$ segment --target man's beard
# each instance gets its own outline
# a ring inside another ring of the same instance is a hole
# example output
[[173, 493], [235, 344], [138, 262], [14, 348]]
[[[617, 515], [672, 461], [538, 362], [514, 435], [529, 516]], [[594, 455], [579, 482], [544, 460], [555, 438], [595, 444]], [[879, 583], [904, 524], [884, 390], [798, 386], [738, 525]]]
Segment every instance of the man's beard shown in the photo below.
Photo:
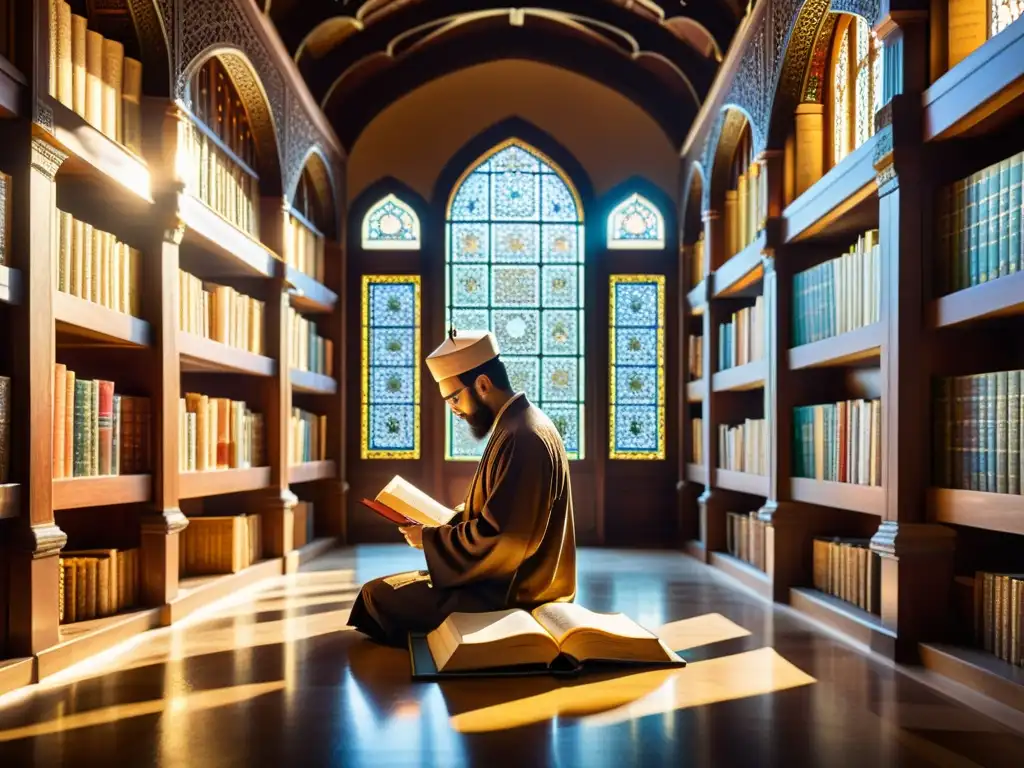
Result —
[[487, 436], [493, 426], [496, 414], [490, 408], [490, 407], [480, 400], [474, 390], [470, 387], [467, 391], [474, 403], [475, 409], [473, 413], [466, 413], [463, 417], [470, 428], [471, 432], [475, 439], [480, 440]]

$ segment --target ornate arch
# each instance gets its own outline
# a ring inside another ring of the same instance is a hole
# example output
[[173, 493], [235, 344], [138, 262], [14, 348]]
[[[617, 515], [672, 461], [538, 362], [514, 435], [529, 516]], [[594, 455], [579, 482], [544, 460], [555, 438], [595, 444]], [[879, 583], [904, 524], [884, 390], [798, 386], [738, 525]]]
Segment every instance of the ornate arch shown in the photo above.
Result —
[[172, 72], [171, 49], [163, 15], [157, 3], [165, 4], [169, 0], [126, 0], [126, 4], [132, 20], [139, 43], [140, 54], [143, 66], [143, 92], [152, 96], [169, 96], [172, 88]]
[[695, 161], [690, 166], [686, 174], [681, 197], [679, 223], [680, 242], [685, 242], [690, 234], [686, 228], [689, 221], [690, 206], [695, 202], [691, 196], [695, 193], [694, 185], [697, 185], [697, 196], [695, 204], [698, 208], [698, 227], [703, 227], [699, 215], [703, 210], [703, 190], [708, 186], [703, 166], [700, 162]]
[[634, 195], [638, 195], [655, 208], [662, 221], [663, 229], [663, 244], [656, 250], [674, 251], [679, 230], [676, 204], [664, 190], [649, 180], [641, 176], [633, 176], [618, 183], [602, 196], [597, 214], [601, 217], [593, 226], [600, 230], [596, 233], [603, 241], [607, 241], [607, 231], [610, 216], [620, 204]]
[[290, 182], [286, 192], [286, 197], [290, 200], [294, 199], [302, 172], [307, 170], [315, 192], [324, 212], [328, 214], [329, 231], [322, 233], [330, 239], [336, 239], [340, 238], [339, 217], [339, 208], [335, 180], [331, 164], [323, 150], [319, 144], [314, 144], [308, 148], [302, 161], [299, 165], [299, 172]]
[[709, 177], [702, 189], [703, 210], [709, 210], [724, 194], [728, 180], [730, 165], [744, 128], [750, 126], [756, 154], [757, 138], [752, 117], [746, 110], [737, 105], [728, 104], [723, 107], [706, 149], [704, 165], [710, 169]]

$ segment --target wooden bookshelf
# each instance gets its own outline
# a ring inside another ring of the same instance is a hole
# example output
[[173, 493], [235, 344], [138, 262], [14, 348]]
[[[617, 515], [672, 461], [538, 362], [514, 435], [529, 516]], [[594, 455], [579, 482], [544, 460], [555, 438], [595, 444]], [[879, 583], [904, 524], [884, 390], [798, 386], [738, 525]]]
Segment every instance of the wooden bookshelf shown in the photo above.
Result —
[[99, 304], [72, 295], [58, 291], [53, 294], [53, 309], [57, 333], [86, 343], [121, 346], [146, 347], [152, 343], [152, 332], [149, 323], [127, 314], [111, 310]]
[[161, 625], [167, 626], [178, 622], [199, 610], [264, 580], [284, 574], [284, 566], [281, 558], [263, 560], [233, 574], [187, 577], [180, 579], [178, 596], [163, 607], [159, 619]]
[[249, 468], [188, 472], [182, 472], [179, 476], [179, 497], [183, 499], [195, 498], [257, 490], [270, 487], [270, 467]]
[[292, 307], [301, 312], [319, 314], [332, 312], [338, 300], [337, 294], [304, 273], [287, 264], [286, 269], [286, 281], [289, 287], [289, 298]]
[[61, 625], [59, 629], [59, 643], [37, 655], [38, 679], [42, 680], [73, 665], [112, 648], [141, 633], [159, 626], [160, 609], [156, 608], [140, 608], [101, 618]]
[[4, 265], [0, 265], [0, 302], [8, 304], [19, 304], [21, 299], [21, 276], [18, 270], [12, 268]]
[[763, 387], [768, 373], [767, 359], [762, 359], [716, 372], [712, 375], [712, 390], [716, 392], [739, 391], [758, 389]]
[[744, 586], [764, 599], [771, 599], [772, 591], [771, 580], [767, 574], [748, 563], [727, 553], [721, 552], [711, 552], [708, 556], [708, 563]]
[[840, 367], [855, 364], [878, 363], [887, 328], [885, 324], [879, 322], [829, 338], [791, 348], [788, 352], [789, 368], [795, 370], [824, 367]]
[[177, 331], [177, 346], [181, 359], [181, 371], [186, 372], [205, 372], [236, 373], [267, 377], [275, 375], [276, 362], [271, 358], [249, 352], [199, 336], [182, 331]]
[[228, 277], [271, 277], [276, 270], [277, 256], [265, 246], [232, 224], [200, 200], [184, 192], [179, 197], [179, 215], [186, 226], [182, 242], [183, 249], [195, 248], [202, 252], [202, 278]]
[[1020, 535], [1024, 535], [1024, 497], [1017, 495], [994, 493], [955, 489], [931, 488], [928, 491], [928, 506], [936, 522], [967, 526], [987, 530]]
[[328, 395], [335, 394], [338, 388], [337, 381], [331, 377], [322, 374], [299, 370], [292, 368], [289, 373], [293, 391], [313, 394]]
[[740, 294], [762, 279], [763, 273], [763, 254], [766, 242], [764, 231], [751, 243], [732, 257], [713, 273], [713, 298], [717, 299]]
[[994, 317], [1024, 314], [1024, 272], [1018, 272], [940, 297], [934, 300], [929, 309], [929, 319], [934, 328], [946, 328]]
[[697, 484], [706, 485], [707, 481], [705, 467], [701, 464], [688, 463], [686, 466], [686, 479]]
[[885, 492], [883, 487], [836, 482], [822, 481], [813, 479], [793, 477], [790, 481], [790, 497], [795, 501], [853, 511], [883, 517], [885, 513]]
[[884, 625], [879, 616], [872, 614], [844, 601], [811, 588], [793, 588], [790, 592], [790, 604], [794, 609], [818, 622], [835, 630], [854, 641], [885, 656], [892, 656], [896, 634]]
[[0, 660], [0, 696], [17, 689], [29, 685], [35, 681], [35, 671], [36, 659], [32, 657]]
[[701, 402], [705, 399], [707, 389], [703, 379], [700, 379], [687, 382], [686, 389], [686, 398], [688, 403], [697, 403]]
[[984, 651], [953, 645], [924, 643], [920, 646], [921, 662], [925, 668], [938, 673], [994, 700], [1024, 713], [1024, 668], [1012, 665]]
[[315, 461], [289, 466], [289, 484], [298, 484], [333, 478], [336, 476], [336, 471], [335, 462], [328, 460], [323, 461]]
[[756, 475], [751, 473], [735, 471], [718, 468], [714, 470], [714, 487], [759, 496], [767, 497], [768, 493], [769, 481], [768, 477], [764, 475]]
[[151, 499], [152, 489], [152, 477], [148, 474], [67, 478], [53, 480], [53, 508], [57, 510], [78, 509], [92, 507], [146, 502]]
[[20, 486], [15, 483], [0, 484], [0, 520], [16, 518], [20, 513]]
[[686, 300], [686, 305], [692, 314], [699, 314], [703, 312], [706, 307], [708, 298], [708, 293], [707, 280], [705, 279], [687, 293]]
[[23, 94], [28, 83], [24, 75], [9, 61], [0, 55], [0, 118], [5, 119], [17, 118], [21, 115]]

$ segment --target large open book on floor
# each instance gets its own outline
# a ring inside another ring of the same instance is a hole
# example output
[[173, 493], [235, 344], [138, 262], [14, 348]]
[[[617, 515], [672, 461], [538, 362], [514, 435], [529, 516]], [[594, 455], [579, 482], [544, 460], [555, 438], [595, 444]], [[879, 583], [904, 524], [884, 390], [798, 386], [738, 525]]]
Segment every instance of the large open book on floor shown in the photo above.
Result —
[[440, 503], [401, 477], [397, 475], [377, 494], [374, 500], [363, 498], [360, 502], [386, 519], [399, 525], [418, 524], [430, 526], [442, 525], [448, 523], [456, 513]]
[[453, 613], [435, 630], [426, 634], [411, 634], [409, 646], [413, 679], [422, 680], [461, 676], [548, 674], [574, 674], [589, 666], [685, 666], [685, 662], [654, 634], [623, 614], [601, 614], [572, 603], [548, 603], [529, 612], [517, 609], [480, 613]]

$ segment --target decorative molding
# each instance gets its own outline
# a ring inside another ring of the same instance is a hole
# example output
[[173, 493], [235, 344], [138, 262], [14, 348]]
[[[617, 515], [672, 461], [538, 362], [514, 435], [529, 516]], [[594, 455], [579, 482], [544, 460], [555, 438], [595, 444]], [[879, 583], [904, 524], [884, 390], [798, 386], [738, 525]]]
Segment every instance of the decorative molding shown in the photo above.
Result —
[[948, 553], [954, 550], [956, 534], [952, 529], [941, 525], [914, 523], [900, 523], [896, 521], [888, 520], [882, 522], [878, 530], [872, 538], [870, 544], [871, 550], [883, 555], [893, 556], [898, 558], [907, 555], [932, 554]]
[[892, 157], [894, 150], [894, 133], [892, 125], [888, 125], [876, 133], [877, 138], [873, 150], [873, 164], [876, 170], [884, 166], [892, 164]]
[[177, 507], [163, 510], [157, 510], [141, 515], [140, 530], [145, 533], [164, 535], [170, 535], [184, 530], [189, 524], [188, 518]]
[[271, 489], [268, 495], [267, 502], [270, 510], [281, 510], [285, 511], [292, 510], [298, 503], [298, 497], [287, 487], [282, 489]]
[[825, 17], [818, 31], [816, 41], [812, 50], [803, 87], [802, 101], [810, 103], [823, 103], [827, 87], [826, 81], [831, 50], [832, 38], [838, 18], [837, 14], [829, 13]]
[[892, 101], [887, 101], [882, 107], [874, 116], [875, 132], [877, 133], [892, 125], [893, 120], [892, 111]]
[[40, 559], [57, 555], [67, 544], [67, 535], [53, 522], [29, 526], [23, 539], [26, 550], [30, 553], [33, 560]]
[[187, 227], [185, 223], [179, 219], [175, 219], [175, 221], [164, 229], [163, 234], [163, 242], [174, 245], [180, 245], [183, 239]]
[[879, 20], [880, 8], [880, 0], [832, 0], [831, 10], [835, 12], [849, 13], [861, 16], [865, 19], [870, 26], [874, 27]]
[[52, 108], [41, 99], [37, 99], [34, 122], [52, 135], [54, 132], [54, 117]]
[[896, 189], [898, 185], [887, 188], [885, 187], [898, 178], [893, 162], [889, 164], [876, 171], [876, 185], [878, 189], [878, 196], [882, 197]]
[[68, 158], [67, 154], [55, 148], [44, 140], [33, 137], [31, 149], [31, 166], [46, 176], [50, 181], [54, 179], [64, 161]]

